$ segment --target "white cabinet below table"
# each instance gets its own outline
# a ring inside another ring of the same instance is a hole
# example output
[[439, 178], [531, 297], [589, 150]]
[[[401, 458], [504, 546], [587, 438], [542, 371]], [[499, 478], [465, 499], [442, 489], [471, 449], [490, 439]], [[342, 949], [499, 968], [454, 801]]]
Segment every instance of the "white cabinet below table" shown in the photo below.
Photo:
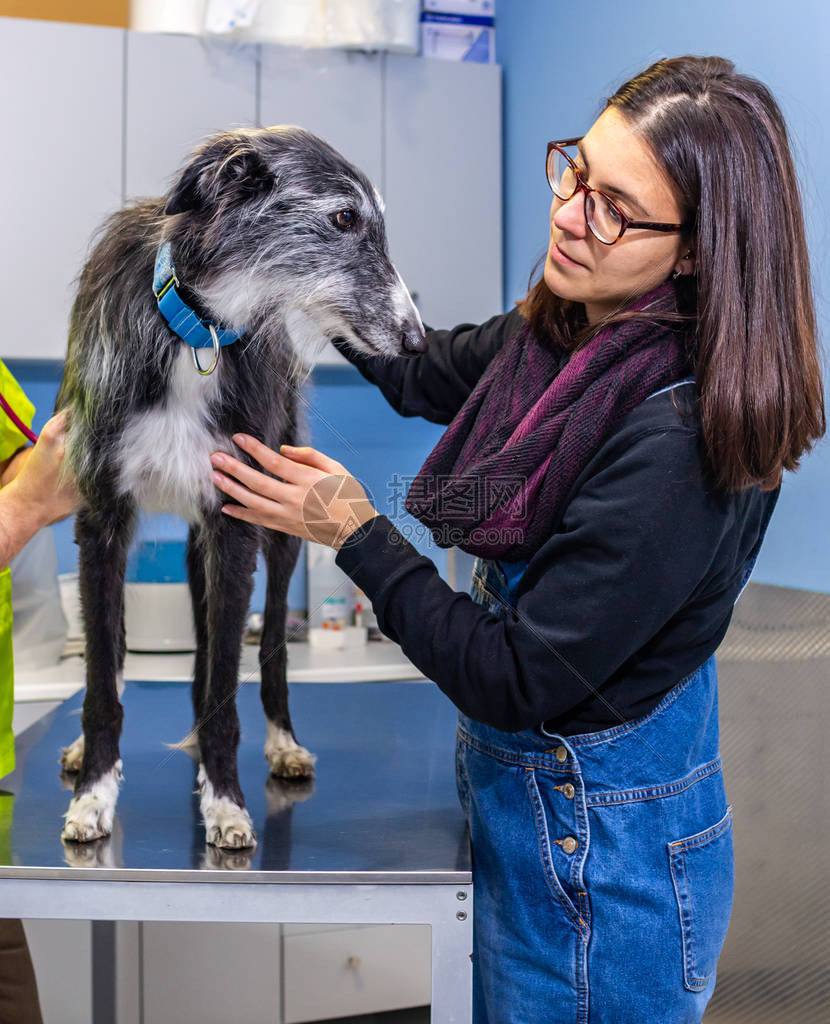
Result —
[[[139, 970], [143, 981], [144, 1021], [155, 1022], [199, 1020], [199, 1024], [224, 1024], [231, 1019], [238, 1024], [295, 1024], [425, 1005], [430, 1002], [430, 927], [417, 925], [281, 925], [148, 922], [143, 925]], [[119, 978], [124, 978], [124, 964], [119, 964]]]
[[298, 1024], [325, 1019], [387, 1011], [428, 1004], [430, 1000], [430, 927], [421, 925], [335, 926], [322, 930], [320, 926], [285, 925], [283, 938], [284, 1024]]

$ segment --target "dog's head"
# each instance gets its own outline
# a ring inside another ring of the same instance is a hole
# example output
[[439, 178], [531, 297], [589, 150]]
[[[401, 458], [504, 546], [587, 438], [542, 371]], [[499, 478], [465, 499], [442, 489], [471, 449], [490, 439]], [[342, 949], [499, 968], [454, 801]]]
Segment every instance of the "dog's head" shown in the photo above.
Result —
[[169, 218], [165, 234], [172, 243], [178, 274], [222, 324], [237, 329], [278, 320], [286, 326], [299, 356], [306, 360], [325, 339], [343, 338], [359, 350], [372, 354], [407, 355], [425, 350], [424, 328], [406, 287], [389, 258], [381, 198], [366, 176], [319, 138], [296, 126], [225, 132], [209, 138], [186, 165], [167, 198], [165, 212]]

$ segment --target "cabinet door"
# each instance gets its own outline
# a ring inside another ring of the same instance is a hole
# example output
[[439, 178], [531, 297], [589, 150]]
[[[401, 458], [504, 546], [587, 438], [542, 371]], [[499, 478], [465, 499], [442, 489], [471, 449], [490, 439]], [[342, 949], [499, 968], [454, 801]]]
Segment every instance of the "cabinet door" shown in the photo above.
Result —
[[431, 996], [430, 927], [418, 925], [389, 925], [358, 927], [337, 927], [323, 931], [317, 926], [285, 925], [283, 944], [285, 1024], [381, 1012], [429, 1004]]
[[501, 69], [494, 65], [480, 65], [387, 55], [385, 136], [387, 221], [392, 257], [416, 300], [425, 322], [434, 327], [449, 327], [462, 322], [479, 322], [502, 311]]
[[379, 189], [383, 190], [381, 113], [382, 109], [381, 59], [379, 55], [358, 52], [301, 50], [264, 44], [261, 48], [260, 119], [263, 125], [298, 125], [318, 135], [337, 149], [347, 159], [359, 167]]
[[[263, 44], [261, 48], [260, 119], [263, 125], [298, 125], [311, 131], [328, 142], [365, 173], [377, 188], [383, 190], [382, 136], [382, 68], [380, 55], [330, 50], [316, 51]], [[316, 360], [317, 364], [347, 367], [349, 363], [329, 344]]]
[[39, 999], [44, 1022], [66, 1024], [90, 1024], [93, 1010], [91, 940], [91, 925], [89, 921], [34, 919], [25, 921], [24, 926], [37, 982]]
[[143, 970], [144, 1020], [150, 1022], [197, 1021], [201, 1024], [276, 1024], [280, 1017], [279, 925], [160, 922], [146, 922], [143, 926]]
[[5, 150], [0, 172], [0, 193], [3, 197], [2, 219], [4, 236], [0, 264], [0, 299], [4, 321], [0, 356], [23, 358], [62, 358], [65, 353], [69, 312], [74, 292], [74, 281], [81, 268], [92, 233], [104, 217], [121, 205], [121, 157], [124, 30], [91, 26], [0, 18], [0, 61], [6, 86], [0, 98]]
[[255, 46], [230, 47], [219, 41], [208, 42], [189, 36], [160, 35], [131, 32], [127, 34], [127, 60], [125, 114], [125, 190], [127, 198], [160, 195], [167, 191], [179, 167], [202, 139], [214, 131], [253, 125], [256, 120], [256, 86], [258, 51]]

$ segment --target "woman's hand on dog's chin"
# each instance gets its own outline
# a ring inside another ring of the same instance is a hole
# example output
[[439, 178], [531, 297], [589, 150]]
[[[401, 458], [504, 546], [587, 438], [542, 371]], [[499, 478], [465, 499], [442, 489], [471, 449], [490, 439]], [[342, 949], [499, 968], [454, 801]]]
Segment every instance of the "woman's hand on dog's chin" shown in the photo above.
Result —
[[247, 435], [235, 435], [233, 441], [268, 473], [263, 473], [222, 452], [213, 453], [212, 458], [215, 486], [240, 503], [223, 506], [223, 512], [231, 517], [284, 532], [338, 549], [366, 521], [378, 515], [358, 481], [339, 463], [313, 448], [282, 446], [279, 453]]

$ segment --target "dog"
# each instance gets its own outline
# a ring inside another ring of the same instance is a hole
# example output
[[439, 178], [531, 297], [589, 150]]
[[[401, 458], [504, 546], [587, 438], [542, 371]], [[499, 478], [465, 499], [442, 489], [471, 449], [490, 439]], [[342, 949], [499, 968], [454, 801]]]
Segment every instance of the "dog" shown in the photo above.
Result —
[[[123, 589], [127, 553], [138, 509], [176, 513], [189, 522], [187, 563], [197, 642], [192, 693], [201, 810], [208, 844], [229, 849], [252, 847], [257, 841], [238, 778], [236, 754], [240, 736], [235, 700], [242, 639], [258, 548], [262, 546], [267, 567], [267, 597], [260, 653], [262, 701], [267, 722], [266, 758], [273, 776], [301, 778], [313, 775], [315, 758], [296, 741], [289, 714], [286, 681], [285, 623], [287, 587], [299, 550], [299, 539], [234, 520], [220, 512], [224, 498], [213, 485], [209, 454], [216, 449], [240, 456], [230, 438], [238, 431], [259, 437], [270, 447], [297, 443], [297, 390], [318, 351], [331, 339], [342, 338], [359, 351], [391, 357], [415, 355], [425, 348], [423, 325], [404, 283], [389, 258], [381, 198], [366, 177], [327, 143], [299, 127], [227, 131], [209, 137], [186, 163], [166, 197], [139, 202], [113, 215], [104, 225], [81, 274], [70, 320], [68, 352], [56, 409], [68, 408], [67, 459], [84, 501], [76, 517], [81, 603], [85, 625], [87, 685], [82, 716], [83, 736], [63, 752], [63, 768], [78, 772], [61, 837], [68, 842], [86, 842], [111, 834], [122, 764], [118, 750], [123, 713], [119, 697], [124, 656]], [[168, 324], [161, 299], [170, 292], [210, 347], [194, 349]]]

